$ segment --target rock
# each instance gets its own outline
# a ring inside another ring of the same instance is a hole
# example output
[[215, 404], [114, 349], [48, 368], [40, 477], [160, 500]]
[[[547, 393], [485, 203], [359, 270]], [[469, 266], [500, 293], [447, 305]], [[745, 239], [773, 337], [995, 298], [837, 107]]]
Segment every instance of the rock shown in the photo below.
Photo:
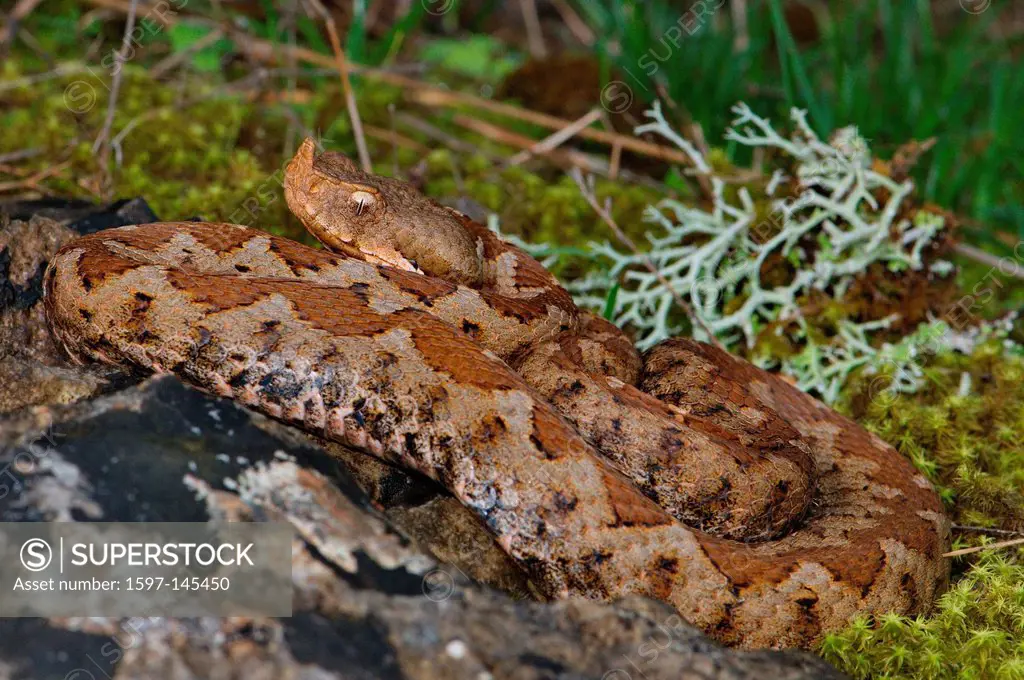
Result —
[[44, 217], [64, 224], [77, 233], [83, 235], [104, 229], [114, 227], [155, 222], [159, 219], [144, 199], [139, 197], [130, 199], [121, 199], [105, 206], [99, 206], [88, 201], [50, 198], [22, 201], [0, 202], [0, 214], [5, 214], [12, 220], [26, 221], [34, 217]]
[[110, 384], [103, 371], [93, 368], [57, 367], [38, 364], [19, 356], [0, 357], [0, 414], [10, 413], [24, 407], [42, 404], [61, 404], [70, 403], [98, 393]]
[[83, 235], [110, 228], [138, 224], [157, 222], [159, 219], [144, 199], [140, 198], [119, 200], [105, 207], [77, 216], [68, 226]]
[[385, 516], [441, 561], [454, 567], [473, 581], [493, 587], [518, 598], [542, 599], [541, 590], [532, 586], [525, 571], [500, 549], [476, 516], [438, 485], [425, 477], [390, 465], [338, 443], [311, 437], [314, 442], [343, 464], [362, 490]]
[[516, 599], [547, 599], [538, 587], [532, 585], [526, 572], [500, 549], [476, 516], [450, 495], [443, 494], [420, 503], [390, 507], [384, 510], [386, 517], [444, 563], [457, 569], [470, 580], [498, 589]]
[[10, 221], [0, 217], [0, 357], [18, 355], [50, 365], [59, 364], [60, 358], [50, 340], [40, 302], [43, 294], [42, 281], [44, 272], [49, 260], [62, 245], [76, 236], [76, 232], [57, 222], [46, 218], [34, 217], [28, 221]]
[[66, 366], [50, 338], [41, 302], [43, 273], [49, 260], [60, 246], [75, 236], [76, 232], [61, 224], [47, 218], [33, 217], [28, 221], [10, 221], [0, 215], [0, 413], [8, 413], [26, 406], [53, 403], [67, 403], [95, 394], [107, 383], [112, 372], [98, 367], [80, 368]]
[[26, 221], [35, 216], [42, 217], [67, 224], [82, 216], [95, 212], [98, 208], [95, 203], [86, 200], [58, 198], [41, 198], [25, 200], [0, 200], [0, 214], [6, 215], [10, 220], [19, 220]]
[[348, 474], [303, 435], [229, 402], [203, 395], [166, 375], [123, 390], [80, 403], [23, 410], [0, 421], [0, 468], [17, 479], [0, 502], [1, 521], [250, 521], [256, 518], [288, 521], [295, 529], [293, 556], [294, 615], [290, 618], [0, 619], [0, 678], [275, 678], [528, 680], [549, 678], [609, 680], [703, 678], [841, 678], [822, 660], [802, 652], [742, 652], [723, 649], [683, 622], [668, 606], [638, 597], [607, 604], [576, 599], [551, 603], [518, 600], [471, 582], [457, 570], [442, 566], [375, 510]]
[[[3, 208], [25, 216], [26, 220], [13, 220], [0, 213], [0, 413], [9, 413], [26, 406], [71, 402], [129, 382], [129, 378], [117, 370], [96, 366], [71, 368], [51, 341], [41, 302], [43, 294], [42, 279], [48, 261], [62, 245], [77, 236], [105, 225], [112, 226], [156, 219], [142, 199], [117, 202], [105, 210], [76, 201], [63, 205], [52, 200], [25, 204], [8, 204]], [[24, 215], [29, 209], [39, 209], [48, 214], [63, 218], [64, 222], [36, 214]]]

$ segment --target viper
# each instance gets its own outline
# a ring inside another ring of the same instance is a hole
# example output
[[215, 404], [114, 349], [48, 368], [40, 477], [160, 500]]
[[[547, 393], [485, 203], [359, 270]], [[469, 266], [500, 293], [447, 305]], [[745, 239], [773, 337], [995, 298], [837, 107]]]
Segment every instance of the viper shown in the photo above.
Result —
[[318, 152], [308, 138], [286, 168], [285, 196], [290, 209], [326, 248], [318, 249], [243, 226], [219, 223], [166, 222], [109, 229], [74, 240], [60, 249], [45, 273], [45, 307], [53, 338], [71, 357], [175, 374], [199, 388], [437, 481], [478, 516], [499, 546], [527, 570], [547, 596], [602, 598], [639, 594], [661, 599], [722, 642], [749, 647], [812, 646], [857, 615], [924, 612], [947, 584], [949, 525], [930, 483], [891, 446], [782, 379], [712, 345], [676, 337], [639, 355], [627, 335], [608, 321], [576, 308], [570, 295], [537, 261], [464, 215], [429, 200], [403, 181], [367, 174], [339, 152]]

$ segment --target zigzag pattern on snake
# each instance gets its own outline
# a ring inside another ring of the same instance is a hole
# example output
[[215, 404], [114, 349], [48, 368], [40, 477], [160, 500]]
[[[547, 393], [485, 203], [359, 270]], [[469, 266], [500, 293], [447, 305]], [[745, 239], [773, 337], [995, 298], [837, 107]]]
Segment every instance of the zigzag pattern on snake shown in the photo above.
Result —
[[540, 264], [467, 217], [432, 202], [401, 182], [362, 173], [340, 153], [319, 154], [307, 139], [287, 169], [285, 190], [290, 208], [329, 250], [319, 250], [239, 225], [175, 222], [123, 227], [85, 236], [62, 247], [45, 274], [46, 311], [54, 338], [72, 357], [177, 374], [200, 388], [437, 480], [476, 514], [505, 551], [524, 566], [548, 595], [610, 598], [634, 592], [660, 599], [725, 643], [747, 646], [810, 646], [858, 614], [925, 611], [947, 582], [948, 521], [930, 484], [895, 449], [781, 379], [709, 345], [681, 338], [665, 342], [639, 358], [626, 335], [609, 323], [576, 309], [570, 296]]

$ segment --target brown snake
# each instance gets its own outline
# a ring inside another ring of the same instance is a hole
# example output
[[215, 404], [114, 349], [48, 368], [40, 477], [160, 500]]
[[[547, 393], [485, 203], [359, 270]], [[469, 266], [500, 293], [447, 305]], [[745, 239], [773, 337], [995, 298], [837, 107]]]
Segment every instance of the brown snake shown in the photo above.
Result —
[[721, 641], [746, 646], [810, 646], [857, 614], [925, 611], [948, 580], [948, 565], [941, 555], [950, 529], [930, 484], [892, 447], [783, 380], [713, 347], [685, 339], [667, 341], [640, 358], [618, 328], [576, 309], [569, 295], [539, 263], [463, 215], [437, 205], [400, 181], [364, 174], [340, 153], [320, 154], [308, 139], [288, 166], [284, 191], [290, 208], [332, 253], [232, 224], [158, 223], [101, 231], [63, 246], [46, 272], [46, 311], [55, 340], [74, 357], [175, 373], [200, 388], [435, 479], [478, 515], [503, 549], [525, 567], [549, 595], [608, 598], [635, 592], [664, 600]]

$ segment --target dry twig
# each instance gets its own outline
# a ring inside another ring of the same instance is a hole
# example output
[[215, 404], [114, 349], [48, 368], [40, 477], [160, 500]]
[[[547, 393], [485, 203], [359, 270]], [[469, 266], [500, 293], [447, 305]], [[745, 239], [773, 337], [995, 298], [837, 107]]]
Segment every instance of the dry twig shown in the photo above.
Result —
[[747, 0], [734, 0], [730, 4], [731, 16], [734, 28], [734, 34], [733, 49], [734, 53], [740, 53], [744, 51], [749, 47], [750, 41], [747, 18], [748, 14], [747, 5]]
[[[451, 122], [500, 143], [522, 149], [530, 149], [536, 146], [536, 139], [516, 133], [491, 123], [456, 113]], [[555, 148], [543, 153], [551, 162], [564, 169], [579, 168], [591, 173], [609, 177], [611, 170], [607, 162], [601, 158], [572, 149], [564, 149]], [[480, 148], [446, 133], [417, 118], [405, 113], [398, 113], [398, 120], [430, 137], [448, 144], [451, 148], [471, 154], [484, 154], [494, 165], [505, 165], [506, 161]], [[649, 177], [625, 170], [619, 170], [621, 177], [630, 182], [650, 187], [666, 193], [671, 193], [670, 188]]]
[[519, 165], [535, 155], [547, 153], [559, 146], [602, 117], [602, 109], [593, 109], [588, 113], [564, 128], [538, 142], [531, 147], [517, 154], [508, 160], [508, 165]]
[[[395, 117], [397, 121], [408, 127], [444, 144], [450, 148], [465, 153], [472, 154], [481, 152], [480, 148], [445, 131], [432, 125], [426, 121], [407, 112], [397, 112]], [[497, 160], [492, 155], [487, 154], [488, 158], [493, 161]]]
[[7, 22], [2, 32], [0, 32], [0, 55], [2, 55], [13, 41], [18, 29], [19, 24], [40, 4], [41, 0], [20, 0], [7, 16]]
[[368, 124], [364, 126], [365, 135], [388, 142], [394, 146], [404, 146], [414, 150], [421, 154], [425, 155], [431, 151], [429, 147], [394, 130], [377, 127]]
[[580, 42], [585, 46], [592, 46], [596, 40], [594, 33], [590, 28], [580, 17], [574, 8], [565, 0], [551, 0], [551, 3], [559, 14], [567, 27]]
[[45, 189], [39, 185], [40, 181], [49, 177], [59, 174], [72, 164], [69, 160], [39, 171], [27, 178], [15, 181], [0, 183], [0, 192], [5, 192], [26, 189], [34, 190], [43, 193], [47, 193]]
[[107, 112], [102, 129], [93, 146], [93, 152], [98, 154], [99, 161], [104, 187], [108, 186], [110, 181], [109, 170], [110, 136], [115, 114], [125, 64], [131, 44], [135, 21], [138, 0], [130, 0], [124, 34], [121, 47], [116, 57], [116, 68], [114, 73], [109, 96]]
[[0, 82], [0, 93], [34, 85], [51, 80], [58, 79], [68, 75], [72, 75], [84, 72], [90, 69], [79, 63], [69, 62], [57, 65], [52, 71], [45, 72], [10, 80], [4, 82]]
[[[513, 105], [434, 87], [406, 77], [393, 74], [382, 75], [375, 72], [383, 80], [408, 87], [413, 100], [426, 106], [445, 106], [466, 105], [553, 130], [560, 130], [572, 124], [572, 121], [542, 113], [520, 108]], [[691, 166], [692, 160], [681, 151], [649, 142], [630, 135], [588, 127], [579, 131], [579, 136], [583, 138], [612, 146], [618, 144], [626, 150], [650, 157]]]
[[954, 251], [968, 258], [997, 269], [1002, 274], [1016, 278], [1024, 279], [1024, 267], [1014, 259], [1009, 257], [999, 257], [974, 246], [963, 243], [958, 243], [953, 246]]
[[544, 40], [535, 0], [520, 0], [520, 5], [526, 31], [530, 52], [532, 57], [538, 59], [544, 59], [547, 55], [547, 49]]
[[[453, 116], [452, 122], [500, 143], [526, 150], [536, 147], [536, 140], [530, 137], [513, 132], [488, 122], [460, 114]], [[608, 169], [601, 160], [575, 150], [554, 148], [542, 151], [543, 155], [562, 168], [579, 168], [602, 175], [607, 174]]]
[[[334, 54], [335, 64], [340, 76], [347, 107], [353, 129], [353, 133], [356, 143], [361, 165], [365, 172], [372, 172], [372, 165], [369, 154], [356, 101], [352, 90], [347, 61], [341, 48], [336, 26], [333, 16], [326, 10], [319, 0], [307, 0], [325, 22]], [[291, 47], [293, 54], [298, 48]]]
[[986, 533], [995, 535], [1022, 536], [1022, 532], [1010, 530], [977, 526], [969, 525], [964, 525], [953, 523], [952, 525], [952, 529], [960, 531], [970, 531], [982, 533]]
[[942, 557], [955, 557], [987, 550], [998, 549], [1024, 544], [1024, 538], [1020, 538], [1003, 541], [951, 551], [944, 553]]
[[[288, 45], [293, 48], [297, 45], [297, 18], [298, 8], [296, 0], [291, 0], [286, 3], [282, 18], [282, 23], [285, 27]], [[286, 77], [287, 94], [291, 99], [297, 95], [298, 81], [298, 67], [294, 52], [290, 51], [287, 60], [287, 67], [293, 73]], [[290, 116], [288, 125], [284, 139], [284, 157], [288, 158], [293, 156], [299, 142], [295, 138], [296, 120], [299, 116]]]
[[931, 137], [922, 141], [911, 140], [899, 146], [888, 163], [891, 177], [897, 181], [902, 181], [907, 178], [922, 156], [937, 144], [937, 137]]
[[0, 163], [10, 163], [10, 162], [23, 160], [37, 156], [42, 153], [42, 149], [36, 148], [28, 148], [0, 154]]

